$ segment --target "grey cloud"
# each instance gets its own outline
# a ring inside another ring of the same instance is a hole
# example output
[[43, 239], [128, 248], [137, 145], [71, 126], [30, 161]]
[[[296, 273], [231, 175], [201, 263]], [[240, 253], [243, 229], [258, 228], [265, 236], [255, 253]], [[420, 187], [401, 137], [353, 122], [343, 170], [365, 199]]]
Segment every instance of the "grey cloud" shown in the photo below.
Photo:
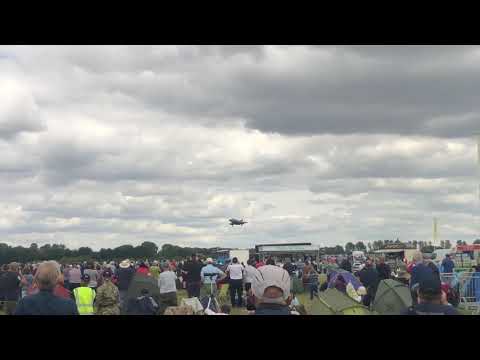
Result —
[[[436, 215], [442, 219], [442, 236], [469, 239], [474, 215], [474, 195], [477, 181], [473, 135], [478, 124], [478, 47], [471, 47], [245, 46], [1, 47], [0, 53], [8, 53], [6, 72], [2, 72], [13, 90], [4, 92], [11, 98], [0, 105], [0, 196], [0, 232], [7, 243], [24, 244], [29, 240], [98, 247], [140, 243], [146, 239], [161, 243], [246, 247], [262, 242], [310, 241], [330, 245], [352, 241], [366, 241], [394, 237], [424, 239], [431, 235], [431, 218]], [[231, 229], [225, 221], [230, 216], [246, 217], [249, 226]]]

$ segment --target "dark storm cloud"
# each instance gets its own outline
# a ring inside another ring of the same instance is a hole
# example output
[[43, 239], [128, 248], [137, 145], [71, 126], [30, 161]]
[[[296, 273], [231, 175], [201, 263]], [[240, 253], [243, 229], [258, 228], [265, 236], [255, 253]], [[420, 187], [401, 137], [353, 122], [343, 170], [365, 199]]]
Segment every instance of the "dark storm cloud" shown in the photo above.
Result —
[[[161, 68], [153, 69], [148, 76], [133, 75], [105, 79], [105, 86], [111, 89], [117, 89], [139, 100], [174, 113], [215, 117], [222, 122], [224, 117], [245, 119], [248, 126], [266, 132], [277, 132], [285, 134], [361, 134], [384, 133], [412, 135], [429, 135], [445, 137], [462, 137], [471, 135], [478, 126], [480, 109], [476, 97], [480, 76], [476, 48], [451, 46], [433, 50], [410, 47], [404, 49], [348, 48], [324, 48], [282, 47], [274, 53], [263, 48], [259, 60], [247, 62], [228, 57], [216, 58], [212, 53], [231, 53], [235, 47], [216, 51], [203, 49], [193, 60], [190, 67], [181, 72], [170, 71], [166, 73]], [[168, 84], [176, 80], [178, 86], [173, 88]], [[239, 47], [237, 53], [251, 53]]]

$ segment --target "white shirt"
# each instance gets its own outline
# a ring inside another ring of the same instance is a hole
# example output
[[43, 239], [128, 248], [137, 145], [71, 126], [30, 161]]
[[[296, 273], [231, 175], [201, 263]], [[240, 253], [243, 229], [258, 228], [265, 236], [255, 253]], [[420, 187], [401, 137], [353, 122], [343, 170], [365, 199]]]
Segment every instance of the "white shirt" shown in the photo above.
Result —
[[246, 265], [245, 270], [245, 282], [247, 283], [251, 283], [253, 282], [253, 278], [256, 271], [257, 271], [256, 268], [250, 265]]
[[165, 293], [176, 292], [177, 290], [176, 285], [176, 281], [177, 277], [175, 273], [171, 271], [165, 271], [159, 274], [158, 283], [160, 290], [161, 294]]
[[228, 271], [230, 275], [230, 279], [235, 280], [239, 280], [243, 279], [243, 275], [244, 269], [242, 265], [240, 264], [230, 264], [227, 268], [227, 273]]

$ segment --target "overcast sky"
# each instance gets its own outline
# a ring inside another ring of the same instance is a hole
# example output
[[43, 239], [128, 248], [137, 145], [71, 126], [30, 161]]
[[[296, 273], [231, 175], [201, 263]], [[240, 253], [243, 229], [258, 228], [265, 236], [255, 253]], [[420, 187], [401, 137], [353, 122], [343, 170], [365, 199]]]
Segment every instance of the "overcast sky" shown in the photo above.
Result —
[[[148, 241], [199, 246], [251, 247], [257, 243], [309, 241], [319, 245], [398, 238], [402, 240], [432, 240], [432, 217], [439, 218], [439, 238], [473, 240], [479, 232], [477, 194], [476, 133], [480, 132], [480, 47], [460, 46], [15, 46], [0, 46], [0, 242], [16, 245], [63, 243], [70, 247], [89, 246], [96, 249]], [[250, 222], [243, 227], [228, 227], [229, 217], [243, 218]]]

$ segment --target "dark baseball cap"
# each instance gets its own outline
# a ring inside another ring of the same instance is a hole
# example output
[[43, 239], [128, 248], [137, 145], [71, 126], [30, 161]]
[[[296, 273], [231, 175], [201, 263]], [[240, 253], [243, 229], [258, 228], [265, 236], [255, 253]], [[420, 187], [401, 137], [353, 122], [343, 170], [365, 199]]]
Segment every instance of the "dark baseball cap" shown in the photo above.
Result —
[[90, 281], [90, 276], [88, 274], [84, 274], [81, 278], [83, 281], [88, 282]]
[[423, 294], [437, 295], [441, 294], [441, 283], [439, 279], [435, 278], [431, 278], [424, 280], [419, 283], [419, 292]]

